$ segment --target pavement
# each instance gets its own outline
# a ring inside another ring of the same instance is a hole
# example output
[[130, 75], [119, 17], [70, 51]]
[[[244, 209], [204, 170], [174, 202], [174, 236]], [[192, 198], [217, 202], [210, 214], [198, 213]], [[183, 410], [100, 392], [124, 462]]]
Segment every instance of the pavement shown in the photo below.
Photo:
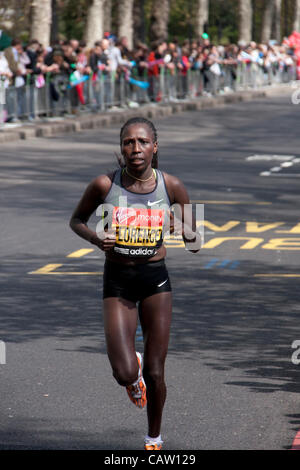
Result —
[[[205, 204], [205, 242], [200, 252], [194, 255], [185, 251], [180, 240], [167, 240], [167, 259], [174, 295], [173, 321], [166, 370], [168, 393], [162, 429], [165, 450], [285, 450], [299, 447], [300, 416], [299, 411], [300, 374], [299, 279], [300, 220], [298, 211], [300, 166], [298, 122], [299, 106], [291, 104], [291, 88], [267, 94], [199, 110], [191, 109], [165, 116], [161, 113], [153, 118], [158, 130], [160, 168], [181, 178], [194, 204]], [[75, 235], [68, 226], [70, 216], [87, 184], [97, 175], [116, 167], [114, 154], [118, 149], [120, 122], [119, 113], [114, 123], [106, 126], [36, 138], [17, 139], [1, 144], [1, 298], [1, 339], [5, 347], [5, 363], [0, 364], [0, 449], [53, 450], [62, 449], [122, 451], [141, 449], [147, 428], [146, 412], [135, 409], [125, 392], [113, 379], [106, 353], [101, 308], [103, 253]], [[136, 348], [142, 351], [141, 331], [137, 329]], [[94, 228], [98, 218], [94, 215], [89, 222]]]

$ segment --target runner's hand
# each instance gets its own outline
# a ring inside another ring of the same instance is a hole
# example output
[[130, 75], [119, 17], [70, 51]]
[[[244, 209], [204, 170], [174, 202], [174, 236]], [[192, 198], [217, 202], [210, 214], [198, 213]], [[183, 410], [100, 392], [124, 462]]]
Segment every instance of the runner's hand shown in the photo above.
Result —
[[116, 241], [116, 237], [114, 232], [106, 231], [98, 233], [92, 238], [91, 243], [92, 243], [98, 246], [101, 250], [106, 251], [107, 251], [111, 250], [114, 246]]

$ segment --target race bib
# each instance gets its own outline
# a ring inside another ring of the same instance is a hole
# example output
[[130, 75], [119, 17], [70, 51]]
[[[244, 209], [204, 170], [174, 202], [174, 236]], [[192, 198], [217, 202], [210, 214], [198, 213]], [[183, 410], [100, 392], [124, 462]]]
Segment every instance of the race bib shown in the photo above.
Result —
[[162, 243], [163, 235], [164, 210], [158, 209], [135, 208], [129, 207], [114, 207], [112, 221], [112, 227], [116, 232], [116, 243], [114, 249], [117, 253], [127, 256], [153, 256]]

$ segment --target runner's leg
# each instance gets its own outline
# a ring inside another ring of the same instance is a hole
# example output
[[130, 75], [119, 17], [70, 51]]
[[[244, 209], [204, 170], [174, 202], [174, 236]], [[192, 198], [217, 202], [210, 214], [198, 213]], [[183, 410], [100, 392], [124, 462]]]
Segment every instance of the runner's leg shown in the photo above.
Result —
[[135, 303], [127, 300], [113, 297], [108, 297], [103, 300], [104, 314], [104, 325], [108, 357], [110, 361], [114, 377], [120, 385], [125, 386], [132, 384], [137, 380], [139, 368], [137, 358], [135, 351], [135, 337], [137, 325], [137, 309]]
[[151, 437], [157, 437], [160, 433], [162, 414], [166, 396], [166, 387], [164, 379], [164, 366], [167, 353], [169, 338], [171, 320], [172, 304], [172, 296], [171, 292], [163, 292], [146, 298], [140, 302], [139, 309], [140, 320], [144, 337], [144, 362], [143, 375], [147, 389], [147, 403], [148, 425], [149, 425], [148, 434]]

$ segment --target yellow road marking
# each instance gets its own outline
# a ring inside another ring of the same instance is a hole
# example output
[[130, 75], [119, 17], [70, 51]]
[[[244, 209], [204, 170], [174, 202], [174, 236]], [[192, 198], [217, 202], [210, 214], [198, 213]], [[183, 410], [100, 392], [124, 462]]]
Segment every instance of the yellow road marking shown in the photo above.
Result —
[[202, 220], [204, 221], [196, 221], [196, 224], [197, 228], [203, 226], [213, 231], [228, 231], [240, 224], [240, 221], [229, 221], [221, 226], [218, 226], [206, 220]]
[[62, 266], [62, 264], [48, 264], [44, 266], [35, 271], [30, 272], [27, 274], [49, 274], [56, 269]]
[[285, 277], [289, 278], [292, 277], [296, 277], [296, 278], [300, 277], [300, 274], [294, 274], [290, 273], [292, 274], [254, 274], [254, 277]]
[[275, 232], [282, 233], [294, 233], [299, 234], [300, 232], [300, 223], [299, 223], [294, 226], [294, 227], [289, 230], [278, 230]]
[[94, 249], [80, 249], [73, 252], [68, 255], [67, 256], [67, 257], [74, 258], [78, 258], [83, 256], [94, 251]]
[[35, 271], [30, 272], [27, 274], [57, 275], [96, 275], [103, 274], [103, 272], [78, 272], [68, 271], [55, 271], [60, 267], [64, 265], [62, 264], [48, 264], [44, 266]]
[[100, 275], [104, 273], [102, 272], [62, 272], [64, 271], [57, 272], [53, 271], [55, 272], [45, 273], [43, 274], [60, 275]]
[[240, 249], [249, 249], [249, 250], [254, 248], [259, 244], [265, 241], [264, 240], [263, 238], [249, 237], [215, 237], [210, 240], [203, 245], [201, 249], [211, 249], [215, 248], [221, 244], [226, 241], [237, 240], [243, 240], [241, 241], [247, 240], [249, 240], [242, 245], [241, 247], [240, 245]]

